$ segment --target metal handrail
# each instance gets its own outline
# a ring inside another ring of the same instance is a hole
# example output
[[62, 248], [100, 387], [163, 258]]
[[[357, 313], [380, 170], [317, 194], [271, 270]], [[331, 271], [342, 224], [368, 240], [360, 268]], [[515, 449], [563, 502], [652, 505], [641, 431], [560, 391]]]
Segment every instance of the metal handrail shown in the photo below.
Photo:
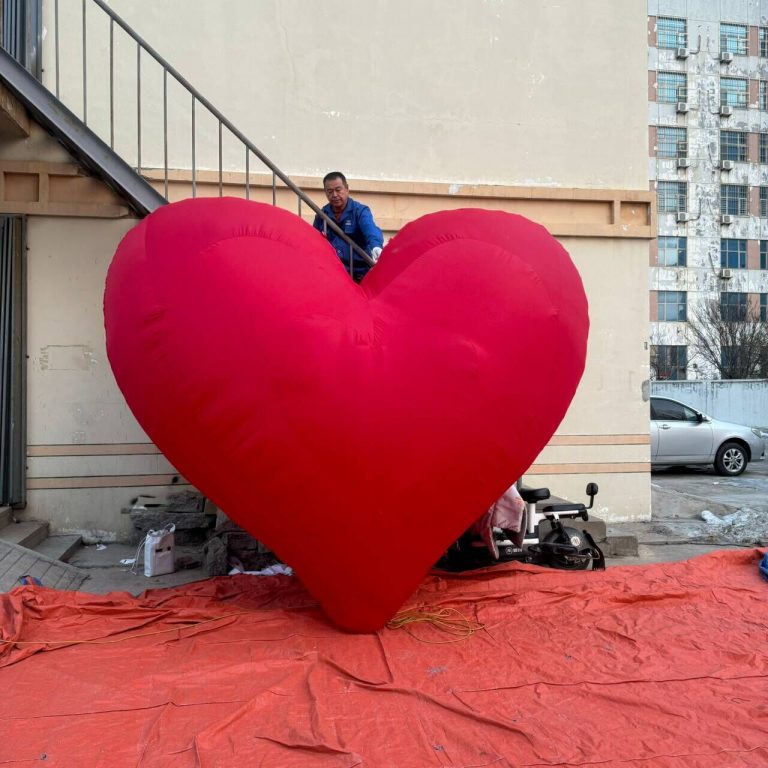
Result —
[[[110, 75], [110, 146], [114, 151], [114, 24], [118, 25], [137, 45], [137, 172], [141, 175], [141, 51], [145, 52], [159, 64], [163, 71], [164, 195], [167, 200], [169, 179], [167, 118], [168, 114], [168, 100], [167, 79], [169, 75], [191, 95], [192, 149], [192, 197], [196, 196], [197, 191], [195, 157], [195, 145], [196, 105], [200, 103], [218, 122], [218, 162], [219, 196], [223, 194], [223, 128], [227, 130], [245, 146], [246, 199], [250, 199], [250, 153], [254, 154], [272, 173], [272, 204], [276, 205], [277, 188], [276, 183], [277, 177], [298, 199], [298, 216], [303, 202], [323, 220], [326, 236], [329, 228], [345, 242], [350, 250], [350, 274], [353, 270], [354, 254], [371, 266], [375, 261], [359, 246], [347, 236], [339, 226], [302, 190], [264, 154], [179, 72], [102, 0], [90, 0], [110, 18], [109, 45]], [[88, 124], [87, 103], [87, 0], [82, 0], [83, 121]], [[55, 31], [54, 38], [56, 74], [55, 79], [55, 95], [60, 98], [59, 60], [60, 56], [59, 25], [59, 0], [54, 0]]]

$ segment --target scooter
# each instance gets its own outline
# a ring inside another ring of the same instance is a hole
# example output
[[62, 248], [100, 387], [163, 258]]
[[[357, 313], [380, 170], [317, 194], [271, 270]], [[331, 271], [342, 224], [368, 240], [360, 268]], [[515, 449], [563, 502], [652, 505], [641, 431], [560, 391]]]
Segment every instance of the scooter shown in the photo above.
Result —
[[515, 545], [515, 533], [494, 527], [494, 536], [500, 557], [496, 559], [482, 540], [468, 533], [463, 534], [436, 564], [436, 568], [453, 572], [477, 569], [512, 561], [528, 563], [566, 570], [605, 570], [605, 556], [588, 531], [564, 524], [564, 522], [580, 519], [586, 522], [589, 518], [588, 510], [593, 508], [598, 489], [597, 483], [588, 483], [586, 493], [590, 500], [588, 506], [580, 502], [541, 504], [551, 498], [550, 489], [522, 486], [517, 489], [525, 503], [523, 546]]

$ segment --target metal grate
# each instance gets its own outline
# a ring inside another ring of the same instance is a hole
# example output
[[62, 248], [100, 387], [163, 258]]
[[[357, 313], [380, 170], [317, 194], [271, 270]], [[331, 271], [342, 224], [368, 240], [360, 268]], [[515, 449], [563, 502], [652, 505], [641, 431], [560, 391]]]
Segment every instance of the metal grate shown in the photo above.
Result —
[[681, 182], [659, 181], [657, 184], [657, 195], [658, 211], [662, 213], [672, 213], [685, 212], [687, 209], [687, 182]]
[[664, 103], [673, 103], [687, 100], [687, 78], [684, 73], [680, 73], [659, 71], [657, 74], [657, 101]]
[[687, 132], [686, 128], [674, 127], [662, 127], [660, 126], [657, 131], [657, 156], [661, 158], [686, 158], [688, 155]]
[[720, 24], [720, 48], [721, 52], [728, 52], [734, 55], [747, 55], [748, 51], [748, 31], [747, 26], [743, 25], [729, 24]]
[[739, 185], [723, 184], [721, 188], [720, 213], [739, 216], [744, 216], [748, 215], [748, 189], [747, 185]]
[[681, 18], [659, 17], [657, 20], [657, 47], [669, 49], [683, 48], [687, 47], [687, 33], [686, 20]]
[[738, 108], [746, 108], [748, 104], [748, 80], [740, 78], [721, 78], [721, 91], [720, 102], [721, 106], [728, 106]]
[[721, 160], [726, 160], [742, 162], [747, 162], [747, 133], [743, 131], [729, 131], [723, 130], [720, 134], [720, 156]]
[[21, 504], [24, 500], [24, 465], [25, 433], [23, 400], [25, 384], [24, 369], [24, 336], [23, 319], [24, 281], [22, 253], [22, 224], [20, 219], [0, 216], [0, 505]]
[[39, 78], [41, 73], [39, 51], [42, 33], [42, 26], [41, 21], [42, 15], [41, 0], [0, 0], [0, 47], [7, 51], [13, 58], [32, 73], [35, 77]]

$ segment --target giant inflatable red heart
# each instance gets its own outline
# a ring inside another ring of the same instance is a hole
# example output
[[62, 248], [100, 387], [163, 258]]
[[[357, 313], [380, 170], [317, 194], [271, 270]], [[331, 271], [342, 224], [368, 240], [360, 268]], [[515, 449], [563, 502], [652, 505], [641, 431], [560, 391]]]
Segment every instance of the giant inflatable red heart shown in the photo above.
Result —
[[448, 545], [528, 468], [562, 420], [583, 372], [588, 328], [587, 304], [580, 278], [565, 250], [542, 227], [516, 215], [473, 209], [430, 214], [404, 227], [386, 247], [380, 261], [359, 286], [352, 282], [323, 236], [295, 215], [266, 205], [228, 198], [190, 200], [160, 208], [128, 233], [119, 247], [107, 276], [105, 310], [108, 355], [121, 390], [140, 424], [177, 469], [226, 513], [287, 561], [336, 624], [359, 632], [380, 628], [397, 610]]

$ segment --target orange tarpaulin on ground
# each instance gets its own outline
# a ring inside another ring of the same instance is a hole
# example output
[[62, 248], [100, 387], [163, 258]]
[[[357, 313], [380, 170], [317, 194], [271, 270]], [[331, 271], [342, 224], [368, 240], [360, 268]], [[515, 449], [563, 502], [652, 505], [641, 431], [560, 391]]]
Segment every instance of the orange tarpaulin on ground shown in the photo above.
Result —
[[3, 644], [0, 653], [0, 764], [60, 766], [236, 766], [348, 768], [352, 766], [599, 766], [605, 768], [768, 766], [768, 583], [758, 575], [758, 550], [723, 551], [680, 563], [609, 568], [606, 572], [566, 572], [513, 564], [468, 574], [428, 577], [411, 602], [433, 612], [454, 607], [479, 629], [462, 638], [416, 623], [365, 635], [346, 634], [334, 628], [294, 578], [245, 576], [213, 579], [175, 589], [151, 590], [136, 598], [120, 592], [102, 596], [23, 587], [0, 597], [1, 638], [27, 644]]

